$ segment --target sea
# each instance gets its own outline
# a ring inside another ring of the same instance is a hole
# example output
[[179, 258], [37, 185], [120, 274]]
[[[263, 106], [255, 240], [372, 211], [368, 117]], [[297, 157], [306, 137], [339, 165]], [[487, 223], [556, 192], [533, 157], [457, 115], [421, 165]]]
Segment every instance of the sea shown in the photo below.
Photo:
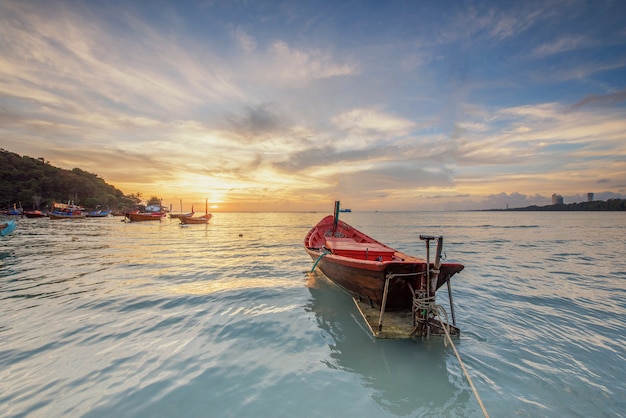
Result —
[[[125, 223], [120, 217], [59, 220], [18, 218], [18, 228], [0, 241], [0, 417], [485, 417], [626, 417], [626, 212], [342, 212], [341, 219], [371, 236], [411, 255], [427, 256], [420, 234], [443, 236], [445, 261], [461, 262], [466, 268], [452, 279], [452, 298], [456, 323], [462, 334], [450, 343], [441, 337], [411, 340], [374, 339], [351, 298], [322, 275], [302, 247], [305, 234], [327, 213], [215, 213], [210, 224], [182, 226], [176, 221]], [[446, 287], [437, 294], [437, 301], [451, 314]]]

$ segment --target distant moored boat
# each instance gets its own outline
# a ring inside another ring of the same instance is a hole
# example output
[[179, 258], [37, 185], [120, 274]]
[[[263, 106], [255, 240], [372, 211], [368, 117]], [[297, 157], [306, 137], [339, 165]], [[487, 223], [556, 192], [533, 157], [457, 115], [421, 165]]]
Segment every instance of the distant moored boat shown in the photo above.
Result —
[[47, 212], [43, 212], [39, 210], [34, 210], [30, 211], [24, 211], [23, 214], [25, 216], [28, 218], [38, 218], [47, 217], [48, 215], [48, 213]]
[[0, 222], [0, 236], [4, 237], [14, 231], [17, 226], [17, 221], [14, 220], [10, 220], [6, 222]]
[[182, 216], [179, 218], [181, 222], [181, 224], [208, 224], [212, 216], [212, 214], [208, 213], [208, 198], [205, 203], [205, 214], [201, 216], [197, 217], [189, 216]]

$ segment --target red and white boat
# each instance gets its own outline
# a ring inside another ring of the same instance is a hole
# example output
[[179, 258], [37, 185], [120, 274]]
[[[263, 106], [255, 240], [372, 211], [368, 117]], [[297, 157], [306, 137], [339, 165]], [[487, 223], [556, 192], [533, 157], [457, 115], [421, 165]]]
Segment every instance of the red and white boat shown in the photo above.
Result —
[[[443, 237], [420, 236], [426, 243], [427, 255], [425, 259], [406, 254], [376, 240], [339, 219], [339, 202], [335, 203], [335, 214], [326, 216], [308, 232], [304, 239], [304, 248], [314, 261], [312, 272], [317, 268], [334, 283], [352, 295], [373, 333], [382, 338], [397, 338], [383, 332], [383, 316], [390, 316], [394, 313], [407, 316], [411, 322], [408, 333], [411, 337], [435, 334], [443, 334], [442, 322], [434, 317], [442, 317], [435, 302], [435, 293], [444, 283], [448, 285], [450, 305], [453, 323], [455, 322], [450, 287], [450, 278], [464, 269], [462, 264], [441, 262]], [[435, 259], [431, 261], [429, 252], [431, 240], [437, 243]], [[446, 323], [451, 334], [459, 334], [459, 329]], [[404, 330], [400, 334], [408, 334]]]

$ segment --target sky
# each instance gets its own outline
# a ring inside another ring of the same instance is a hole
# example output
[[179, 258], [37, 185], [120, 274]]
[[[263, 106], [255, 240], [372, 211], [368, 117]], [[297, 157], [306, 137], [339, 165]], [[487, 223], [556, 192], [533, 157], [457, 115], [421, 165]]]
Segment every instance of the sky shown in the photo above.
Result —
[[554, 193], [564, 196], [565, 203], [585, 201], [591, 191], [597, 200], [626, 197], [626, 2], [620, 0], [458, 1], [195, 0], [96, 1], [2, 0], [0, 4], [0, 149], [48, 161], [61, 169], [79, 168], [95, 174], [127, 194], [139, 194], [146, 200], [155, 195], [178, 210], [209, 203], [214, 211], [331, 211], [335, 200], [354, 210], [465, 210], [548, 205]]

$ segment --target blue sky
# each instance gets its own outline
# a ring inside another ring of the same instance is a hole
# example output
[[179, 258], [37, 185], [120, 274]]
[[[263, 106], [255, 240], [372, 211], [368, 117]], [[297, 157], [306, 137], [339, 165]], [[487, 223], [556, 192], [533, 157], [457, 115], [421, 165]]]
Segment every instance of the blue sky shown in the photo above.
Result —
[[619, 1], [395, 1], [385, 2], [351, 1], [6, 1], [0, 3], [0, 148], [45, 160], [62, 168], [78, 167], [97, 174], [126, 193], [160, 196], [167, 202], [203, 205], [205, 197], [222, 210], [328, 210], [337, 199], [356, 210], [449, 210], [512, 207], [549, 204], [552, 193], [562, 194], [567, 202], [582, 201], [590, 191], [599, 199], [626, 196], [626, 3]]

